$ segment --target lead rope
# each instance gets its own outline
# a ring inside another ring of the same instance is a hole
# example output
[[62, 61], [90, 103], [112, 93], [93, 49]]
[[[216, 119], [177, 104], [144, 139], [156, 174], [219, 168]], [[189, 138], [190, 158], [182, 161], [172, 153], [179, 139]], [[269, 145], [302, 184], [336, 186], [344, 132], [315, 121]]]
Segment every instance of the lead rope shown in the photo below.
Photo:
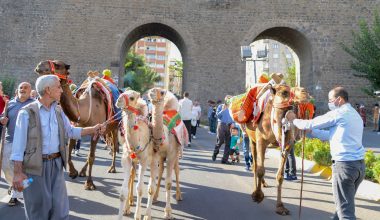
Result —
[[302, 202], [303, 188], [304, 172], [304, 149], [305, 145], [306, 131], [302, 131], [302, 149], [301, 153], [302, 157], [302, 161], [301, 166], [302, 166], [301, 171], [301, 183], [300, 196], [299, 211], [298, 216], [300, 220], [301, 218]]

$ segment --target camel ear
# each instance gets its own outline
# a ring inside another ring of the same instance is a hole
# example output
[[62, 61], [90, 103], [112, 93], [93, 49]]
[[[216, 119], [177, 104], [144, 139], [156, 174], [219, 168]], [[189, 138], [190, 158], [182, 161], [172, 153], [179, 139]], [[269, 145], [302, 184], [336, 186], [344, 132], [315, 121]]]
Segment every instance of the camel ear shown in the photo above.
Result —
[[276, 89], [278, 89], [278, 87], [276, 84], [275, 86], [271, 86], [270, 88], [270, 92], [274, 95], [276, 94]]

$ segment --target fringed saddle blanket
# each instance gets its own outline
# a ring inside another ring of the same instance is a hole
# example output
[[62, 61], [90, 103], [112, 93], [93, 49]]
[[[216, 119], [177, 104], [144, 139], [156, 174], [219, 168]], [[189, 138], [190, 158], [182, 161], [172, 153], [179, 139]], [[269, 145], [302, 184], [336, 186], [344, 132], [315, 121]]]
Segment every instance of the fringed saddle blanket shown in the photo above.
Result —
[[183, 123], [179, 114], [176, 110], [165, 110], [163, 113], [163, 121], [166, 126], [167, 126], [169, 131], [175, 135], [177, 141], [180, 145], [184, 147], [188, 145], [188, 140], [189, 135], [184, 123]]

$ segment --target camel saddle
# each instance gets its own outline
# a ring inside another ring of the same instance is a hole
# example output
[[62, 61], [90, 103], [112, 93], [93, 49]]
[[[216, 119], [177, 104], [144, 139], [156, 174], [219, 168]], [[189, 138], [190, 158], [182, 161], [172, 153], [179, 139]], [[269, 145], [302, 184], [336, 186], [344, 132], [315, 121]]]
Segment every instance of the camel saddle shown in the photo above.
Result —
[[188, 145], [188, 132], [179, 114], [176, 110], [164, 110], [163, 115], [163, 119], [164, 125], [166, 125], [169, 131], [175, 136], [177, 141], [180, 145], [184, 147]]

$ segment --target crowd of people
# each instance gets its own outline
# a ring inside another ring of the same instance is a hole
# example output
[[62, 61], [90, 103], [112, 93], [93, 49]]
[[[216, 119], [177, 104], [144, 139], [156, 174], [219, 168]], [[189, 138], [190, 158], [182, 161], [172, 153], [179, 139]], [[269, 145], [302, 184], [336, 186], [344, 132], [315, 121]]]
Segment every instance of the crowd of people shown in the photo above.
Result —
[[[9, 191], [11, 198], [8, 205], [15, 206], [20, 198], [24, 199], [26, 217], [33, 219], [67, 219], [69, 211], [67, 193], [63, 173], [63, 169], [66, 165], [67, 154], [64, 141], [66, 137], [77, 139], [80, 146], [80, 136], [104, 131], [104, 126], [99, 124], [93, 127], [83, 128], [74, 127], [63, 112], [59, 105], [59, 101], [62, 91], [58, 77], [53, 75], [39, 76], [35, 84], [37, 89], [33, 91], [30, 82], [23, 82], [18, 85], [14, 98], [10, 98], [4, 94], [0, 82], [0, 122], [2, 129], [6, 129], [4, 152], [2, 167], [7, 181], [11, 187]], [[362, 134], [363, 128], [366, 124], [365, 108], [358, 105], [356, 110], [348, 103], [348, 92], [341, 87], [337, 87], [330, 91], [328, 101], [330, 112], [310, 120], [300, 120], [293, 114], [289, 114], [288, 119], [299, 129], [309, 131], [311, 136], [330, 141], [331, 151], [333, 162], [333, 187], [335, 202], [337, 208], [334, 219], [344, 218], [351, 219], [355, 214], [354, 197], [357, 189], [364, 177], [364, 149], [362, 143]], [[216, 161], [220, 148], [224, 145], [223, 155], [221, 159], [222, 164], [232, 164], [240, 162], [240, 149], [244, 152], [245, 170], [251, 170], [252, 156], [249, 151], [250, 140], [246, 133], [233, 120], [228, 109], [231, 96], [227, 95], [223, 101], [208, 100], [208, 115], [209, 134], [216, 135], [216, 142], [211, 160]], [[192, 101], [189, 92], [184, 92], [184, 96], [179, 102], [178, 112], [189, 133], [189, 148], [193, 139], [197, 139], [197, 128], [200, 124], [202, 111], [198, 100]], [[286, 165], [285, 174], [285, 180], [297, 180], [294, 148], [290, 152]], [[379, 104], [373, 107], [374, 117], [374, 130], [379, 131]], [[33, 184], [25, 190], [21, 183], [26, 178], [33, 178]], [[3, 110], [8, 101], [6, 112]], [[41, 203], [47, 208], [41, 209]]]

